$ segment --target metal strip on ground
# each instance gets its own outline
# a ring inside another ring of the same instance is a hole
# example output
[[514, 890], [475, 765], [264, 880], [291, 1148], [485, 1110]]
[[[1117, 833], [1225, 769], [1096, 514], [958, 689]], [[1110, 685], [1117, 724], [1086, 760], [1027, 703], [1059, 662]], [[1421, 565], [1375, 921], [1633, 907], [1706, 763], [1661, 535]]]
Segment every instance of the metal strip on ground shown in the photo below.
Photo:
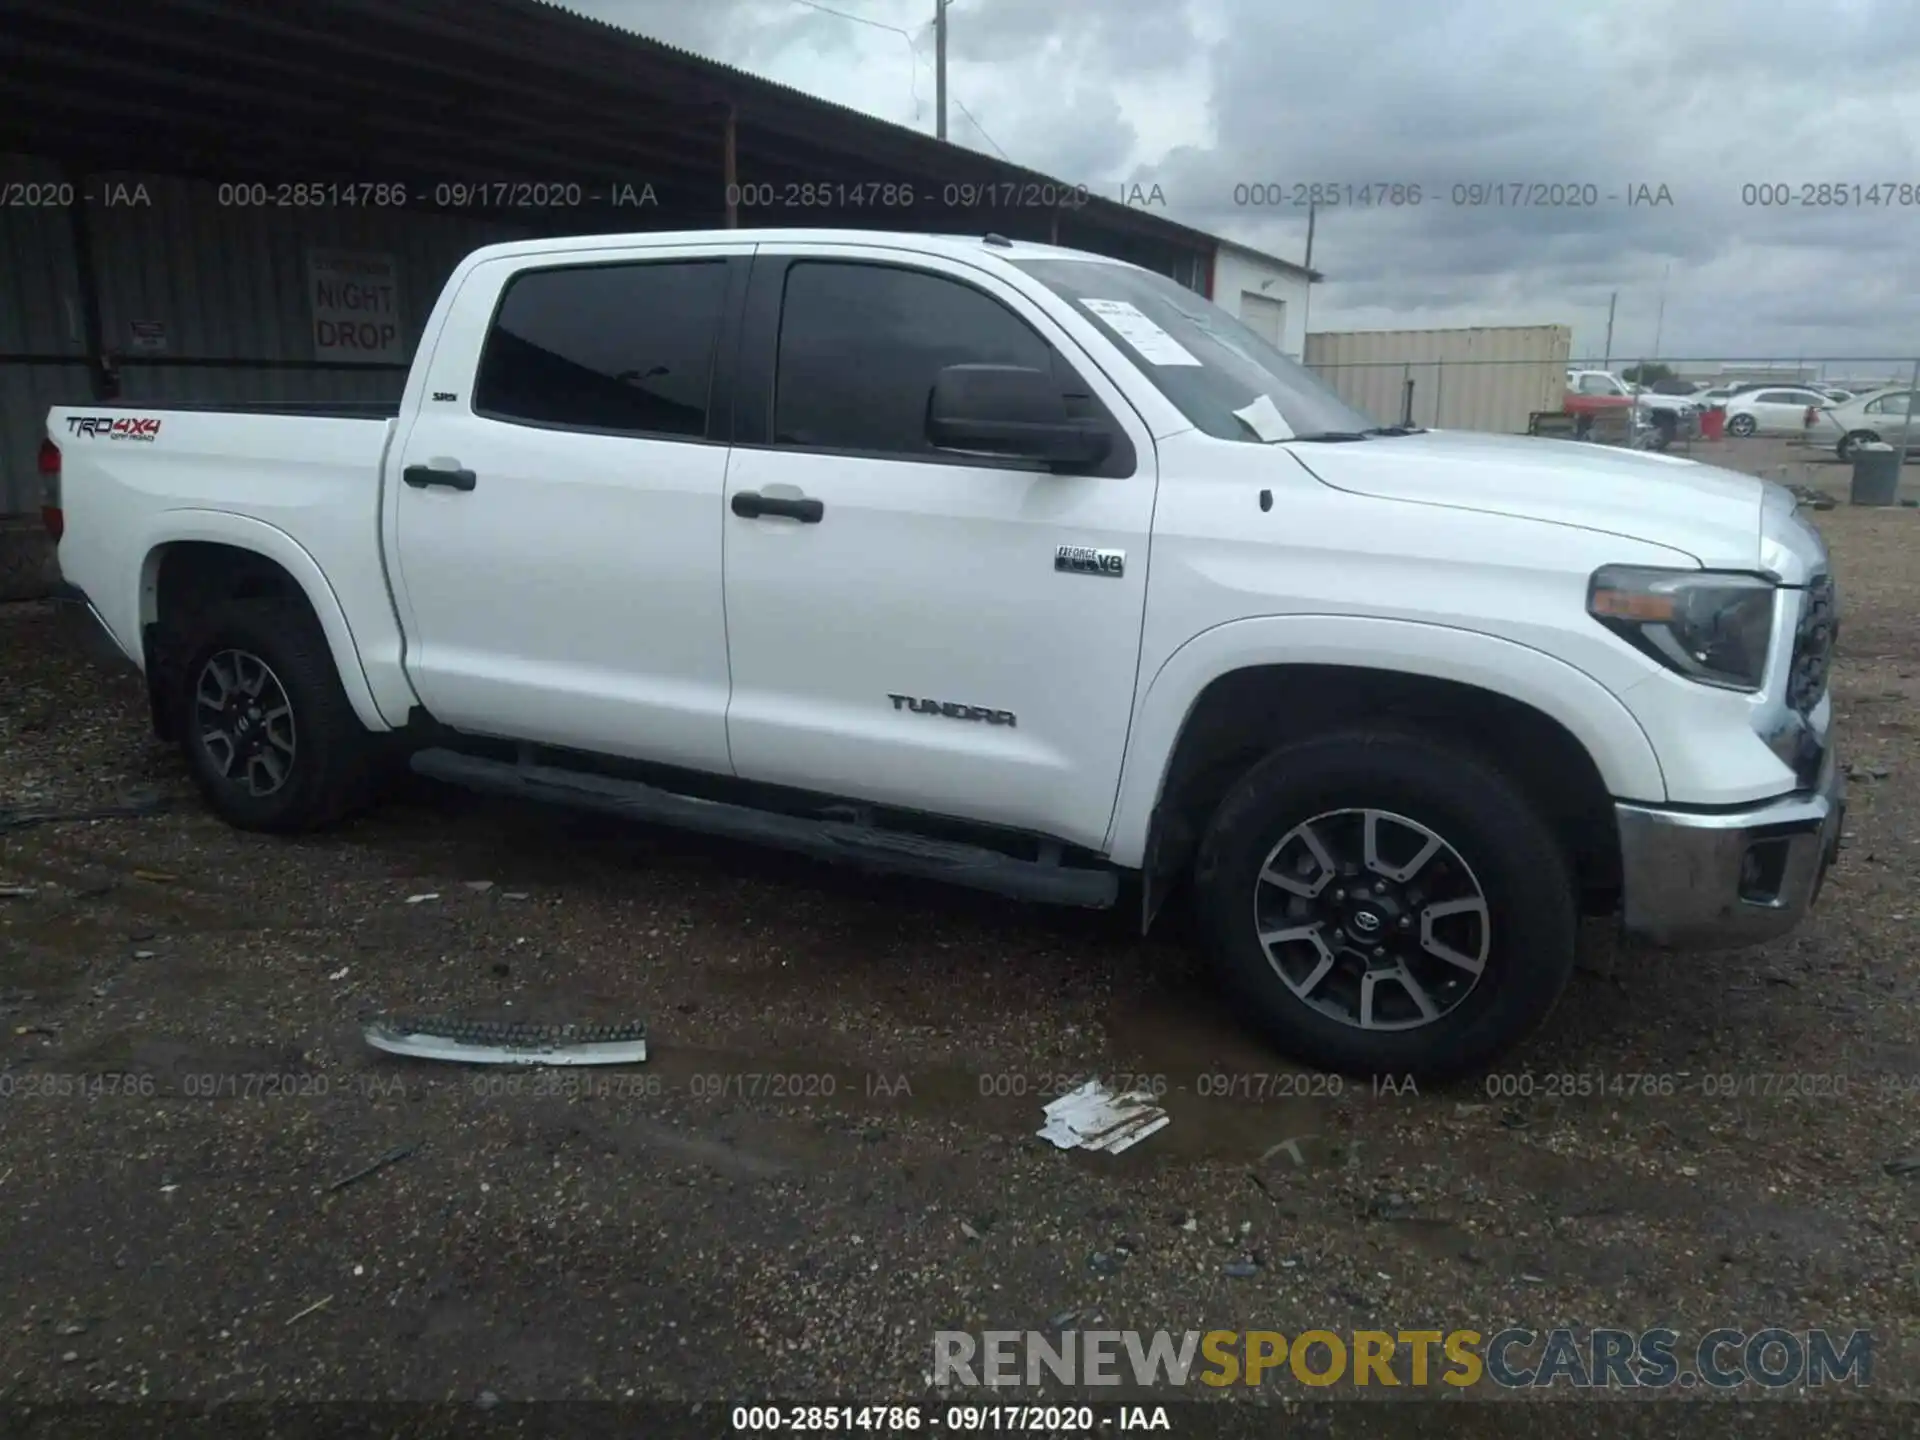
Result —
[[562, 1025], [468, 1020], [455, 1017], [430, 1017], [418, 1019], [387, 1018], [372, 1022], [363, 1031], [367, 1044], [384, 1052], [414, 1058], [477, 1064], [573, 1066], [641, 1063], [647, 1059], [646, 1026], [641, 1022], [595, 1025]]

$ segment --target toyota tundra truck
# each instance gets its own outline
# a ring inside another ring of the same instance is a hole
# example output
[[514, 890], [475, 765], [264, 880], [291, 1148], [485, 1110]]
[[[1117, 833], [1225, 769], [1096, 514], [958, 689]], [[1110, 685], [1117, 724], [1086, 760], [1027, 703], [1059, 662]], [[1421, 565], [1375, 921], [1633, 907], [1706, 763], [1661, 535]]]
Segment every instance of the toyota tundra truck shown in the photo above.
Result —
[[480, 790], [573, 804], [1048, 903], [1137, 906], [1142, 929], [1182, 889], [1225, 984], [1278, 1050], [1317, 1068], [1437, 1076], [1483, 1069], [1539, 1024], [1570, 979], [1581, 917], [1616, 914], [1628, 933], [1671, 948], [1749, 946], [1799, 923], [1836, 855], [1843, 802], [1827, 684], [1839, 613], [1827, 549], [1785, 489], [1677, 456], [1379, 424], [1197, 293], [1129, 263], [1000, 237], [732, 230], [520, 241], [477, 250], [454, 270], [427, 323], [399, 403], [383, 407], [93, 405], [52, 409], [43, 463], [69, 612], [144, 675], [154, 730], [179, 746], [208, 806], [235, 827], [287, 833], [329, 824], [371, 801], [394, 766]]

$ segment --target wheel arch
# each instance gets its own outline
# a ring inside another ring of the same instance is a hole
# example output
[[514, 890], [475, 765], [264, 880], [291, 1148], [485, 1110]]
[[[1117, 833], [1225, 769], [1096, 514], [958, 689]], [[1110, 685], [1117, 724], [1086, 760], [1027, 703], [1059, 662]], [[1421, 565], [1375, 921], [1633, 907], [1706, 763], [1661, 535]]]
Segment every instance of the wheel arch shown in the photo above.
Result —
[[1596, 680], [1539, 650], [1483, 634], [1416, 622], [1324, 617], [1274, 617], [1217, 627], [1176, 652], [1155, 676], [1137, 715], [1108, 850], [1115, 863], [1142, 870], [1143, 929], [1190, 859], [1212, 810], [1233, 778], [1281, 742], [1362, 720], [1399, 719], [1478, 750], [1534, 793], [1542, 794], [1596, 909], [1617, 883], [1613, 801], [1645, 796], [1657, 804], [1666, 798], [1666, 786], [1652, 744], [1630, 712]]
[[371, 732], [392, 728], [378, 709], [345, 613], [319, 565], [295, 539], [276, 527], [248, 517], [213, 511], [170, 511], [161, 516], [162, 525], [147, 543], [140, 569], [138, 616], [155, 731], [171, 739], [166, 694], [182, 658], [178, 652], [193, 615], [219, 600], [279, 595], [303, 601], [321, 627], [344, 691], [357, 718]]

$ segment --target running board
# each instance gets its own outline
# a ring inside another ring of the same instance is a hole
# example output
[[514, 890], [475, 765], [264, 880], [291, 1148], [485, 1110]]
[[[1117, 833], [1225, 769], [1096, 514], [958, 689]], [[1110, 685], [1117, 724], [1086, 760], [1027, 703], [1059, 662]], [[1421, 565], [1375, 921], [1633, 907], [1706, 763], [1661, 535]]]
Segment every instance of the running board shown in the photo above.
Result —
[[1118, 876], [1114, 871], [1019, 859], [982, 847], [842, 821], [812, 819], [678, 794], [644, 783], [551, 766], [488, 759], [441, 748], [418, 751], [410, 762], [415, 773], [473, 790], [562, 804], [772, 846], [872, 871], [928, 878], [1024, 900], [1088, 908], [1106, 908], [1118, 900]]

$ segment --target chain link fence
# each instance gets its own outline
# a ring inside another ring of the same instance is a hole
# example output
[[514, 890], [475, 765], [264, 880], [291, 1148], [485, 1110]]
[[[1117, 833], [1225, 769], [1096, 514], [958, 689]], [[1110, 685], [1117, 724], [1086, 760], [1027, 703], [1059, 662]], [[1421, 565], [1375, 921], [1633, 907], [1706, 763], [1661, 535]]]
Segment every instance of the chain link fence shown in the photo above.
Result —
[[[1850, 442], [1881, 440], [1920, 458], [1920, 425], [1909, 438], [1909, 411], [1920, 411], [1920, 357], [1684, 358], [1566, 358], [1546, 353], [1529, 357], [1386, 359], [1333, 363], [1308, 360], [1308, 365], [1346, 399], [1383, 423], [1516, 434], [1560, 435], [1654, 450], [1763, 436], [1845, 457]], [[1809, 409], [1822, 413], [1808, 425]]]

